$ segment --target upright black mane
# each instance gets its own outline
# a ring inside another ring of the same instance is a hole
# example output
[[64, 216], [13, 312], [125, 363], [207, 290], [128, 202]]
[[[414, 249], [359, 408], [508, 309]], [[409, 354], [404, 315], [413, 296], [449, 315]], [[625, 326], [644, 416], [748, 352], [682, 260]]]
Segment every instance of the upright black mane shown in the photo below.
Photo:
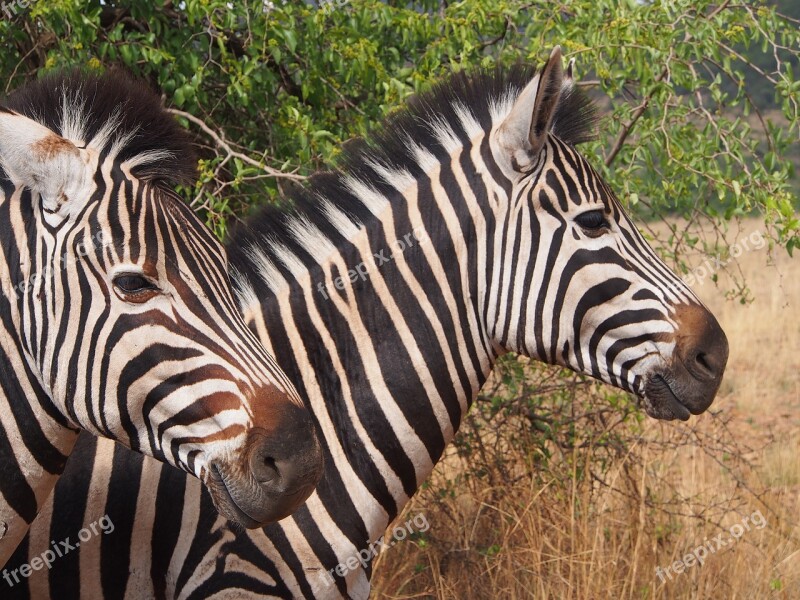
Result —
[[115, 130], [103, 150], [107, 150], [115, 141], [130, 136], [116, 158], [121, 161], [155, 152], [159, 152], [160, 158], [140, 165], [132, 171], [136, 176], [147, 181], [159, 181], [169, 185], [192, 182], [195, 178], [196, 158], [188, 135], [164, 108], [158, 95], [144, 84], [118, 71], [97, 75], [75, 69], [48, 75], [13, 92], [0, 104], [32, 119], [63, 136], [65, 128], [63, 107], [66, 100], [80, 116], [86, 141], [91, 140], [112, 119], [116, 120]]
[[[485, 131], [492, 127], [491, 107], [507, 98], [515, 99], [536, 74], [536, 68], [518, 64], [510, 67], [500, 66], [471, 73], [455, 73], [428, 91], [410, 98], [406, 106], [387, 118], [376, 130], [365, 138], [348, 142], [344, 146], [337, 170], [317, 173], [288, 197], [288, 207], [265, 206], [243, 224], [234, 227], [227, 243], [233, 265], [247, 265], [253, 247], [258, 248], [276, 267], [282, 268], [274, 253], [275, 247], [285, 247], [310, 267], [319, 257], [293, 235], [299, 221], [310, 223], [334, 244], [343, 237], [326, 213], [323, 199], [343, 213], [358, 227], [372, 219], [370, 211], [348, 188], [346, 180], [353, 178], [367, 183], [390, 199], [397, 193], [385, 180], [379, 171], [407, 172], [414, 177], [419, 176], [421, 170], [414, 146], [425, 150], [441, 160], [448, 155], [435, 130], [443, 123], [466, 145], [470, 139], [463, 127], [460, 113], [466, 109]], [[592, 139], [595, 135], [596, 109], [586, 94], [573, 85], [562, 93], [553, 121], [552, 132], [566, 143], [578, 144]]]

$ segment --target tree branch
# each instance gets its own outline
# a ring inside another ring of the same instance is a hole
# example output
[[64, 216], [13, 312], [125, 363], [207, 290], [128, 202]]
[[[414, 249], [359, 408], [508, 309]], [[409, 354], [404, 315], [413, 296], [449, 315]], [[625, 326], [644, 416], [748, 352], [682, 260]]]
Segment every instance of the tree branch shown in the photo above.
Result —
[[[611, 151], [605, 159], [605, 164], [607, 168], [617, 156], [635, 124], [645, 111], [653, 95], [654, 91], [652, 91], [645, 96], [642, 102], [633, 113], [628, 123], [624, 124]], [[654, 83], [660, 83], [669, 73], [669, 63], [674, 55], [674, 50], [670, 50], [665, 66], [661, 73], [655, 78]], [[728, 7], [732, 0], [726, 0], [707, 15], [706, 20], [711, 19]], [[684, 42], [690, 41], [693, 36], [686, 34]]]
[[197, 126], [209, 137], [213, 140], [217, 147], [221, 149], [226, 153], [228, 157], [236, 158], [249, 165], [259, 169], [271, 177], [289, 179], [297, 181], [303, 181], [307, 177], [294, 173], [286, 173], [270, 167], [244, 154], [233, 149], [225, 140], [223, 134], [219, 134], [213, 130], [202, 120], [187, 112], [172, 108], [166, 109], [172, 114], [185, 119]]
[[[635, 124], [645, 111], [653, 95], [653, 91], [645, 96], [642, 102], [633, 113], [630, 120], [624, 124], [610, 152], [605, 160], [605, 164], [608, 168], [620, 151]], [[657, 83], [661, 82], [669, 73], [669, 67], [668, 64], [654, 80]], [[667, 64], [672, 56], [672, 52], [667, 60]]]

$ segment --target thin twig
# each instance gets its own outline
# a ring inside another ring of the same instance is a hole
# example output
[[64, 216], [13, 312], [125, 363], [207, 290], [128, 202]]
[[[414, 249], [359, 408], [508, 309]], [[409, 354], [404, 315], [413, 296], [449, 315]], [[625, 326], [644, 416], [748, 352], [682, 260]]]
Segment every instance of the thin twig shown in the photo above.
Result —
[[223, 137], [212, 129], [202, 120], [187, 112], [172, 108], [168, 108], [168, 112], [172, 114], [185, 119], [199, 127], [208, 136], [214, 141], [216, 145], [226, 153], [229, 157], [236, 158], [249, 165], [259, 169], [268, 175], [277, 178], [291, 179], [298, 181], [303, 181], [307, 177], [294, 173], [289, 173], [283, 172], [268, 166], [242, 153], [235, 150], [227, 143]]
[[[607, 168], [617, 156], [635, 124], [645, 111], [655, 91], [655, 89], [645, 96], [642, 102], [633, 113], [630, 120], [623, 126], [612, 149], [604, 161]], [[669, 73], [669, 64], [674, 55], [674, 49], [671, 49], [664, 68], [660, 74], [654, 79], [655, 83], [660, 83]], [[726, 0], [705, 17], [707, 20], [711, 19], [728, 7], [730, 0]], [[693, 36], [687, 34], [683, 42], [688, 42]]]

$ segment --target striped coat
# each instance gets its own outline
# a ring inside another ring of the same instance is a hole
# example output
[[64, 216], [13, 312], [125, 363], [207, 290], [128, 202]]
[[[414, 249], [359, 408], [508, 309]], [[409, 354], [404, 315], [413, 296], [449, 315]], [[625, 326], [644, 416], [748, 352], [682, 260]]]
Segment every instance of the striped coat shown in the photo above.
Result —
[[232, 235], [228, 247], [236, 290], [247, 321], [299, 390], [319, 429], [325, 454], [325, 473], [315, 492], [293, 516], [259, 530], [239, 531], [217, 516], [201, 487], [181, 474], [101, 440], [82, 438], [78, 462], [69, 464], [70, 482], [63, 481], [14, 565], [22, 564], [41, 552], [44, 540], [58, 539], [105, 514], [125, 525], [47, 571], [36, 573], [13, 590], [17, 597], [49, 595], [144, 598], [366, 598], [376, 542], [431, 472], [501, 353], [513, 351], [579, 371], [636, 394], [650, 417], [682, 420], [706, 410], [717, 391], [727, 359], [727, 340], [715, 319], [646, 244], [614, 195], [575, 147], [588, 136], [593, 113], [555, 51], [540, 73], [523, 67], [455, 76], [412, 101], [363, 143], [348, 145], [340, 170], [318, 175], [292, 198], [291, 211], [265, 210]]
[[212, 234], [170, 188], [191, 181], [195, 167], [190, 143], [151, 91], [121, 76], [94, 77], [76, 72], [48, 77], [17, 91], [0, 106], [0, 477], [0, 566], [6, 561], [47, 498], [72, 449], [80, 429], [115, 440], [197, 476], [205, 482], [222, 514], [248, 527], [259, 526], [289, 514], [311, 491], [321, 472], [321, 455], [310, 418], [292, 385], [242, 319], [230, 286], [226, 253]]

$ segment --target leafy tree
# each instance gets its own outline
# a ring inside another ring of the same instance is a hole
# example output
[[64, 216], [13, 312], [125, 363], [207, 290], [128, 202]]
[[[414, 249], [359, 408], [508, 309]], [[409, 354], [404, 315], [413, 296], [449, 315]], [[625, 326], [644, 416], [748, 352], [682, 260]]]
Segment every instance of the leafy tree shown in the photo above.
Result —
[[0, 9], [0, 69], [7, 92], [47, 71], [75, 64], [98, 70], [120, 64], [158, 87], [203, 148], [199, 184], [185, 196], [222, 236], [228, 219], [243, 214], [259, 202], [277, 201], [284, 185], [330, 163], [345, 139], [365, 132], [405, 98], [453, 70], [518, 60], [541, 61], [555, 44], [562, 44], [567, 58], [574, 58], [583, 85], [603, 103], [605, 115], [600, 138], [584, 149], [628, 205], [645, 217], [679, 215], [689, 220], [661, 245], [678, 263], [687, 251], [704, 249], [692, 226], [705, 219], [723, 230], [728, 219], [755, 212], [762, 216], [772, 240], [790, 251], [800, 245], [800, 223], [792, 177], [800, 131], [799, 22], [767, 2], [690, 0], [650, 1], [626, 0], [490, 0], [387, 2], [372, 0], [324, 0], [319, 4], [291, 1], [244, 2], [215, 0], [137, 2], [58, 0], [5, 0]]

